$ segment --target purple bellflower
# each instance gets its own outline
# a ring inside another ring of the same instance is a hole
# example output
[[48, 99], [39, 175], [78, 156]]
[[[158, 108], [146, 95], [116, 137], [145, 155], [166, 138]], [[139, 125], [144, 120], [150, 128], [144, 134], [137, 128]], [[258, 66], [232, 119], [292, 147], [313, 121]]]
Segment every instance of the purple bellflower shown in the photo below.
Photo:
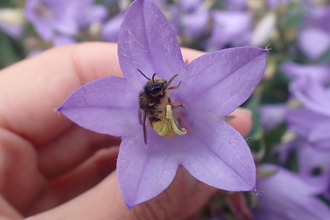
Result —
[[300, 135], [306, 138], [311, 145], [315, 148], [319, 150], [330, 150], [330, 139], [329, 135], [330, 121], [330, 117], [308, 109], [295, 109], [297, 110], [292, 110], [287, 113], [287, 121], [289, 129], [296, 132]]
[[110, 19], [109, 21], [105, 22], [102, 28], [101, 32], [102, 38], [110, 42], [117, 42], [118, 40], [118, 34], [124, 17], [123, 13], [121, 13], [116, 16]]
[[276, 127], [277, 126], [285, 120], [285, 118], [287, 110], [287, 106], [284, 104], [266, 104], [268, 105], [263, 105], [259, 107], [260, 121], [265, 131], [269, 131]]
[[212, 33], [211, 37], [207, 40], [206, 45], [207, 51], [212, 51], [221, 49], [230, 44], [234, 46], [249, 45], [249, 42], [251, 34], [251, 25], [252, 17], [251, 13], [244, 11], [213, 11], [212, 15], [214, 20], [214, 25], [212, 29]]
[[77, 11], [77, 1], [73, 0], [27, 0], [25, 7], [25, 15], [27, 19], [32, 23], [36, 31], [43, 40], [47, 41], [51, 41], [57, 32], [64, 35], [73, 35], [77, 32], [78, 28], [76, 23], [75, 18]]
[[76, 20], [79, 26], [82, 27], [86, 27], [93, 23], [102, 23], [108, 14], [106, 7], [105, 7], [101, 5], [94, 4], [94, 0], [80, 0], [77, 4], [77, 10], [80, 12], [76, 14]]
[[[256, 220], [279, 220], [277, 219], [286, 220], [299, 220], [303, 219], [310, 220], [325, 220], [329, 219], [330, 213], [330, 209], [326, 204], [316, 197], [323, 189], [323, 187], [319, 187], [318, 183], [278, 166], [272, 165], [263, 165], [264, 168], [277, 171], [274, 175], [262, 179], [258, 179], [257, 183], [258, 189], [264, 192], [258, 198], [260, 205], [260, 209], [256, 209], [254, 213]], [[320, 182], [320, 186], [325, 185]]]
[[322, 184], [324, 184], [323, 188], [324, 188], [325, 193], [327, 192], [328, 193], [330, 181], [329, 176], [330, 172], [330, 151], [318, 150], [312, 147], [307, 143], [304, 146], [300, 147], [298, 154], [298, 158], [299, 172], [302, 176], [310, 177], [311, 175], [316, 176], [322, 179], [323, 178]]
[[[181, 165], [187, 169], [189, 173], [199, 180], [214, 187], [231, 191], [247, 191], [255, 189], [256, 175], [256, 169], [250, 150], [242, 136], [223, 119], [248, 98], [261, 79], [265, 68], [267, 50], [251, 47], [245, 47], [214, 52], [200, 57], [188, 64], [184, 62], [177, 39], [166, 18], [159, 8], [151, 0], [136, 0], [131, 4], [126, 13], [119, 33], [118, 44], [118, 53], [120, 65], [124, 74], [123, 78], [111, 76], [95, 80], [83, 86], [72, 93], [58, 109], [71, 120], [84, 128], [101, 133], [122, 137], [117, 164], [117, 172], [120, 189], [127, 207], [130, 208], [155, 197], [168, 187], [175, 175], [177, 168]], [[146, 77], [150, 78], [151, 83], [154, 72], [158, 78], [170, 80], [174, 75], [178, 74], [170, 86], [180, 86], [176, 89], [172, 89], [170, 98], [172, 103], [181, 103], [186, 107], [174, 107], [167, 102], [163, 110], [166, 114], [166, 119], [160, 122], [164, 124], [161, 130], [146, 124], [147, 142], [145, 144], [143, 128], [138, 117], [139, 108], [139, 94], [148, 81]], [[176, 135], [169, 137], [161, 137], [171, 132]], [[138, 70], [145, 73], [144, 77]]]
[[298, 79], [301, 77], [305, 77], [307, 76], [313, 78], [313, 80], [322, 84], [327, 84], [330, 80], [330, 66], [327, 64], [313, 64], [305, 65], [296, 63], [289, 61], [287, 61], [282, 63], [280, 67], [281, 69], [286, 75], [294, 80]]
[[306, 56], [308, 58], [312, 60], [316, 60], [320, 58], [330, 47], [330, 21], [329, 23], [330, 17], [330, 7], [326, 5], [320, 5], [313, 1], [302, 1], [306, 11], [306, 15], [304, 21], [302, 22], [301, 29], [298, 39], [298, 44], [301, 50]]
[[[290, 89], [294, 97], [296, 97], [307, 109], [301, 109], [295, 110], [293, 114], [288, 115], [288, 121], [291, 129], [295, 130], [301, 134], [306, 136], [309, 142], [316, 148], [326, 150], [330, 150], [330, 139], [329, 135], [330, 121], [330, 105], [328, 100], [330, 99], [330, 89], [313, 78], [306, 76], [305, 77], [301, 77], [293, 82], [290, 86]], [[308, 119], [298, 117], [306, 115]]]

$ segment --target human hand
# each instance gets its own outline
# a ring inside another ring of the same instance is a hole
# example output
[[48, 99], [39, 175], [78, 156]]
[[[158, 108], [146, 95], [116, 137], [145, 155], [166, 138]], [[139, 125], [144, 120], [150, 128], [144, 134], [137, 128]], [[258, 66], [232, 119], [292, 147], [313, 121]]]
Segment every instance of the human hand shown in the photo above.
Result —
[[[117, 76], [122, 76], [118, 61], [116, 44], [100, 43], [86, 43], [84, 44], [55, 48], [30, 59], [25, 60], [0, 72], [0, 219], [20, 219], [30, 215], [29, 219], [138, 219], [185, 219], [195, 215], [214, 193], [215, 189], [200, 182], [188, 174], [186, 170], [180, 167], [174, 180], [166, 190], [154, 199], [127, 210], [118, 187], [115, 167], [120, 139], [88, 131], [74, 124], [65, 117], [53, 111], [73, 91], [84, 84], [98, 78], [112, 75]], [[238, 108], [232, 115], [236, 116], [228, 122], [244, 136], [248, 136], [251, 126], [251, 117], [248, 111]], [[184, 59], [191, 61], [203, 53], [183, 48]]]

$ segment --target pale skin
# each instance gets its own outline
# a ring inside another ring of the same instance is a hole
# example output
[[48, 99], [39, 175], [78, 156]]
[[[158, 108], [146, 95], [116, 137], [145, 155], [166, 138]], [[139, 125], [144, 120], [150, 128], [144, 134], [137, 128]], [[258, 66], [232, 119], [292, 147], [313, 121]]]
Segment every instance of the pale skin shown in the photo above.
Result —
[[[25, 218], [33, 220], [72, 219], [87, 220], [116, 219], [125, 220], [192, 219], [206, 203], [214, 193], [215, 189], [196, 180], [180, 167], [174, 180], [168, 188], [156, 198], [135, 207], [128, 211], [119, 190], [115, 167], [120, 139], [88, 131], [74, 124], [64, 116], [54, 111], [72, 91], [84, 84], [98, 78], [112, 75], [117, 76], [122, 76], [118, 61], [116, 44], [102, 43], [88, 43], [51, 49], [37, 56], [20, 62], [0, 71], [0, 220], [7, 219], [21, 219]], [[249, 111], [242, 109], [238, 109], [231, 114], [235, 116], [229, 123], [233, 126], [246, 138], [251, 128], [251, 115]], [[188, 49], [182, 49], [184, 58], [189, 62], [203, 53]]]

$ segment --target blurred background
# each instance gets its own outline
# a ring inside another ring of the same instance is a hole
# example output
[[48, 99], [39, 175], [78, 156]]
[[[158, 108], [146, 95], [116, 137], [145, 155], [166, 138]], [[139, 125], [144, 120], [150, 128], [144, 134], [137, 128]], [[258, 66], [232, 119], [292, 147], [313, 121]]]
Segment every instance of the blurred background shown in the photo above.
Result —
[[[258, 170], [257, 193], [228, 192], [220, 191], [207, 205], [203, 213], [197, 219], [229, 220], [233, 219], [300, 220], [330, 219], [330, 88], [330, 0], [177, 0], [153, 0], [163, 11], [173, 27], [181, 46], [209, 52], [237, 46], [255, 46], [269, 49], [267, 66], [263, 79], [251, 97], [243, 106], [253, 111], [253, 128], [247, 141], [254, 155]], [[131, 0], [0, 0], [0, 69], [37, 54], [52, 47], [82, 42], [97, 41], [116, 42], [119, 29], [126, 10]]]

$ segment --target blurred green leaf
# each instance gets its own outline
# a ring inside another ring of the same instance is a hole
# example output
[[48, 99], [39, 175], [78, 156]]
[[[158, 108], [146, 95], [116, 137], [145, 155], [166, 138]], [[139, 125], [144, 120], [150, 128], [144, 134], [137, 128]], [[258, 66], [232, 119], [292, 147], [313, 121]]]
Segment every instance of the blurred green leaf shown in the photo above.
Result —
[[16, 41], [0, 31], [0, 68], [3, 68], [21, 60], [23, 52], [23, 48], [20, 42]]

